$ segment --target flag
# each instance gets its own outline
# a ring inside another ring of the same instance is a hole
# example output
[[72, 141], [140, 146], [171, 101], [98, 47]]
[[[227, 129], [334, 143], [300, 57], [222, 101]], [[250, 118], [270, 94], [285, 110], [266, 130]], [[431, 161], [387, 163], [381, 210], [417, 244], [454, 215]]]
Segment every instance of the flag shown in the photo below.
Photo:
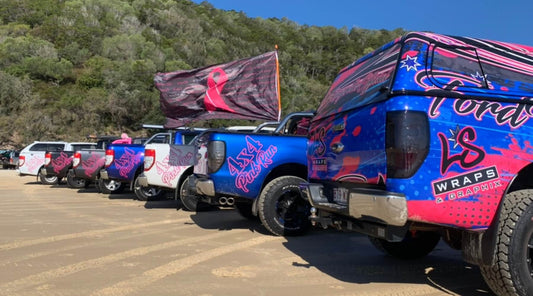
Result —
[[277, 51], [273, 51], [257, 56], [197, 69], [156, 74], [154, 81], [156, 87], [160, 92], [160, 101], [161, 109], [166, 118], [165, 128], [174, 128], [186, 125], [191, 122], [210, 119], [239, 119], [279, 121], [280, 117], [279, 75]]

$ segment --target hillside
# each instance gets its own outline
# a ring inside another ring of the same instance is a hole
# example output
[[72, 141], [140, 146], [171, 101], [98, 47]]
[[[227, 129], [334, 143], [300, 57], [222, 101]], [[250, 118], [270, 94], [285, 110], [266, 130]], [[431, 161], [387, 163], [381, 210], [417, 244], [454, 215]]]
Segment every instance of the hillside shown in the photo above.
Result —
[[[303, 26], [286, 19], [249, 18], [244, 13], [218, 10], [205, 1], [199, 5], [187, 0], [105, 0], [0, 0], [0, 147], [14, 146], [19, 148], [35, 140], [83, 140], [87, 134], [119, 134], [124, 131], [137, 136], [147, 132], [140, 129], [141, 123], [162, 124], [164, 120], [159, 108], [159, 94], [153, 85], [154, 73], [196, 68], [261, 54], [279, 46], [282, 109], [284, 114], [294, 111], [315, 109], [338, 71], [359, 57], [405, 33], [402, 29], [391, 31], [309, 26]], [[222, 122], [204, 122], [201, 126], [216, 126]]]

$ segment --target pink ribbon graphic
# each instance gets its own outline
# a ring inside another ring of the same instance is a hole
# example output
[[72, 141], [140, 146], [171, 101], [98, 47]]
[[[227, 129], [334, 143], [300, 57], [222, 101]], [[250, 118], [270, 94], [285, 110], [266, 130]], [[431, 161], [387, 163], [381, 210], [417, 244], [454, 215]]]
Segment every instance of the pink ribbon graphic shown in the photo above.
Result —
[[[214, 70], [210, 72], [208, 78], [207, 83], [208, 89], [206, 90], [206, 94], [204, 98], [204, 104], [207, 111], [210, 112], [220, 109], [234, 113], [236, 112], [228, 106], [224, 100], [221, 95], [222, 90], [224, 86], [228, 80], [227, 76], [223, 69], [219, 68], [215, 68]], [[215, 74], [218, 74], [217, 79], [215, 79]]]

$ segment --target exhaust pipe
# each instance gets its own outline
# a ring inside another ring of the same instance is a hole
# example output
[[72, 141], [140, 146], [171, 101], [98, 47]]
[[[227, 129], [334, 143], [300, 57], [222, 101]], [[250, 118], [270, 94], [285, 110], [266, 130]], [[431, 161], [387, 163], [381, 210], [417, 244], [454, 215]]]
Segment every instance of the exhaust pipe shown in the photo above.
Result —
[[218, 201], [220, 205], [231, 206], [233, 206], [235, 202], [235, 199], [232, 197], [220, 197]]

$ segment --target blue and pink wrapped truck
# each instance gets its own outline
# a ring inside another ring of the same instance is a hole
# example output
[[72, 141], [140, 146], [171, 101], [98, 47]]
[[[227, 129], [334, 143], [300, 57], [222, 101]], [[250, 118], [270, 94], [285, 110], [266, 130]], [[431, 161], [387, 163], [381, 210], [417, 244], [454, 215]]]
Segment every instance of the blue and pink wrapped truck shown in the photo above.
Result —
[[137, 144], [135, 143], [113, 143], [106, 148], [104, 167], [99, 173], [100, 177], [98, 185], [101, 192], [107, 194], [120, 192], [128, 185], [135, 194], [137, 199], [145, 201], [149, 199], [158, 199], [163, 193], [160, 188], [151, 186], [145, 187], [139, 185], [137, 179], [143, 170], [144, 156], [145, 145], [149, 143], [169, 143], [173, 141], [180, 142], [181, 138], [179, 132], [165, 132], [163, 133], [158, 133], [142, 143]]
[[306, 133], [308, 128], [298, 129], [298, 124], [309, 120], [313, 113], [307, 112], [297, 112], [288, 115], [273, 132], [263, 133], [259, 132], [247, 133], [218, 130], [206, 131], [195, 140], [198, 161], [194, 164], [194, 173], [180, 190], [180, 197], [185, 207], [192, 210], [197, 207], [198, 202], [212, 205], [235, 207], [245, 218], [254, 218], [258, 216], [265, 228], [275, 235], [296, 235], [304, 233], [308, 229], [309, 204], [307, 200], [303, 199], [299, 191], [299, 184], [307, 179], [307, 161], [305, 151], [307, 143]]
[[310, 220], [313, 224], [354, 230], [368, 235], [373, 244], [390, 255], [405, 258], [421, 257], [431, 252], [441, 238], [454, 248], [462, 250], [465, 261], [478, 265], [489, 286], [497, 295], [533, 295], [533, 120], [533, 47], [472, 38], [446, 36], [429, 33], [413, 32], [399, 38], [341, 70], [319, 107], [311, 123], [307, 148], [308, 162], [308, 182], [301, 185], [302, 192], [312, 205]]

